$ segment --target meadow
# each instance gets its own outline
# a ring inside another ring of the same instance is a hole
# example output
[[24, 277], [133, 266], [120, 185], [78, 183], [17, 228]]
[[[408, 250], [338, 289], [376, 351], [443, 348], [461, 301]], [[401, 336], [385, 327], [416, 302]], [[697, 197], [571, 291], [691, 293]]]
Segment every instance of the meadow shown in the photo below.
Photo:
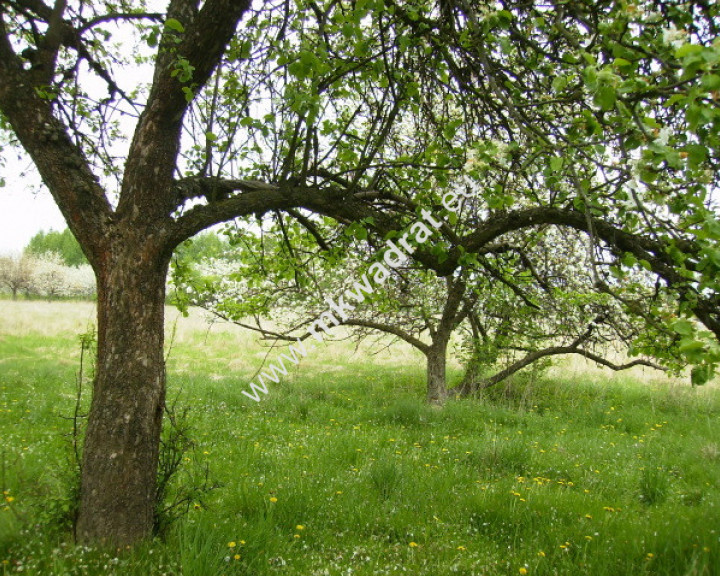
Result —
[[[95, 321], [92, 304], [0, 301], [0, 480], [4, 497], [0, 507], [0, 570], [1, 574], [234, 575], [553, 575], [720, 575], [720, 389], [715, 385], [693, 390], [687, 381], [672, 381], [647, 371], [612, 375], [579, 361], [558, 366], [542, 377], [522, 376], [475, 399], [451, 400], [441, 409], [424, 404], [423, 359], [402, 345], [386, 349], [344, 341], [320, 347], [258, 404], [240, 394], [270, 352], [252, 335], [230, 326], [207, 326], [199, 314], [175, 321], [178, 313], [168, 308], [168, 402], [175, 407], [173, 421], [186, 435], [165, 435], [166, 457], [181, 456], [167, 496], [187, 503], [187, 513], [163, 526], [163, 536], [133, 550], [96, 550], [74, 547], [68, 521], [72, 514], [75, 479], [72, 438], [82, 335]], [[89, 363], [79, 412], [86, 411]], [[450, 380], [459, 378], [458, 367], [451, 368]]]

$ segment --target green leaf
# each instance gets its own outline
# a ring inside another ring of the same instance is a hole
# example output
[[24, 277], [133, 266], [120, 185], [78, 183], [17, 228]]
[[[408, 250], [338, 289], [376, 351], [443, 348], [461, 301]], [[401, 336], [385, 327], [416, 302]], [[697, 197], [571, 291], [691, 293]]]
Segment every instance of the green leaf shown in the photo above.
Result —
[[554, 92], [558, 93], [565, 89], [568, 83], [567, 77], [560, 75], [561, 76], [556, 76], [553, 80], [552, 84], [552, 88]]
[[171, 30], [175, 31], [179, 33], [184, 33], [185, 29], [181, 22], [174, 18], [170, 18], [165, 21], [165, 27]]
[[706, 356], [705, 349], [705, 344], [701, 341], [695, 340], [689, 337], [685, 337], [680, 342], [678, 349], [686, 358], [690, 363], [698, 363], [704, 360]]
[[354, 235], [356, 239], [360, 240], [364, 240], [368, 237], [368, 232], [366, 228], [361, 226], [358, 226], [354, 231]]
[[685, 319], [680, 319], [675, 322], [672, 326], [673, 331], [678, 334], [684, 336], [689, 336], [693, 333], [694, 325], [689, 321]]
[[632, 64], [631, 62], [626, 59], [618, 57], [619, 58], [615, 58], [614, 63], [613, 61], [614, 66], [619, 67], [617, 68], [631, 66]]
[[561, 157], [552, 157], [550, 160], [550, 167], [553, 172], [559, 172], [562, 168], [564, 163], [564, 159]]
[[187, 103], [191, 102], [194, 99], [195, 95], [192, 89], [186, 86], [183, 86], [182, 89], [183, 92]]
[[694, 366], [691, 371], [691, 382], [693, 386], [700, 386], [705, 384], [713, 377], [714, 371], [712, 365], [702, 365], [698, 366]]
[[595, 104], [603, 110], [607, 111], [614, 108], [617, 97], [616, 89], [611, 84], [601, 84], [598, 88], [595, 94], [594, 99]]
[[716, 74], [707, 74], [702, 77], [702, 85], [705, 89], [709, 91], [713, 91], [720, 90], [720, 75]]
[[696, 169], [706, 161], [707, 157], [707, 149], [705, 146], [698, 144], [690, 144], [686, 146], [684, 151], [687, 153], [688, 166], [692, 169]]
[[151, 48], [156, 48], [159, 43], [159, 29], [155, 26], [151, 31], [149, 35], [147, 36], [146, 41], [147, 45]]
[[675, 58], [683, 58], [690, 55], [696, 54], [702, 51], [704, 47], [697, 45], [687, 43], [678, 48], [675, 52]]

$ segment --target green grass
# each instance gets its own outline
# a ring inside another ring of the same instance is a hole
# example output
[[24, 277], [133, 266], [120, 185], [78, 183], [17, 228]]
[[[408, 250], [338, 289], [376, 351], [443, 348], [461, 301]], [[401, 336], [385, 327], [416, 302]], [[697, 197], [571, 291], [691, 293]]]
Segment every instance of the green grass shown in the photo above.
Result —
[[69, 431], [79, 347], [76, 335], [85, 329], [87, 310], [76, 304], [48, 305], [36, 311], [32, 303], [4, 303], [0, 329], [0, 430], [4, 507], [0, 507], [0, 574], [342, 575], [347, 574], [479, 575], [556, 574], [629, 575], [720, 575], [720, 394], [716, 388], [695, 390], [661, 383], [645, 385], [626, 377], [586, 376], [568, 371], [551, 380], [523, 381], [491, 391], [483, 399], [451, 401], [441, 410], [423, 403], [423, 367], [418, 356], [393, 352], [375, 357], [344, 342], [317, 352], [258, 404], [240, 394], [267, 352], [247, 335], [230, 330], [208, 332], [199, 322], [181, 321], [169, 360], [169, 397], [188, 407], [196, 446], [183, 470], [188, 474], [206, 462], [220, 487], [205, 497], [208, 508], [194, 507], [160, 539], [130, 551], [109, 552], [75, 548], [61, 522], [71, 481], [66, 435]]

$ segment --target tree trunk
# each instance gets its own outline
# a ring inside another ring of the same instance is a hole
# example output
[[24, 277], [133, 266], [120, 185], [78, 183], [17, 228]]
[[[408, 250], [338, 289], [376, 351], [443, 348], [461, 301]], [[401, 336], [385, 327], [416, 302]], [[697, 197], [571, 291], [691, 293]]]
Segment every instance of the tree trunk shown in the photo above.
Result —
[[467, 363], [465, 372], [460, 384], [451, 390], [449, 394], [462, 397], [467, 397], [478, 392], [478, 383], [482, 377], [483, 367], [488, 366], [489, 360], [486, 356], [487, 352], [481, 349], [480, 345], [474, 344], [471, 356]]
[[118, 546], [132, 544], [149, 536], [152, 531], [156, 501], [156, 480], [159, 445], [165, 395], [165, 370], [163, 353], [165, 284], [169, 257], [152, 255], [143, 240], [136, 240], [133, 247], [126, 242], [117, 248], [118, 253], [110, 254], [97, 272], [98, 344], [96, 373], [82, 460], [81, 488], [76, 533], [78, 542]]
[[467, 397], [477, 392], [477, 383], [481, 374], [479, 364], [474, 362], [471, 358], [462, 380], [458, 386], [452, 389], [451, 393], [458, 396]]
[[446, 368], [447, 340], [442, 341], [435, 342], [430, 347], [426, 355], [427, 361], [427, 401], [432, 404], [443, 404], [447, 396], [446, 381]]

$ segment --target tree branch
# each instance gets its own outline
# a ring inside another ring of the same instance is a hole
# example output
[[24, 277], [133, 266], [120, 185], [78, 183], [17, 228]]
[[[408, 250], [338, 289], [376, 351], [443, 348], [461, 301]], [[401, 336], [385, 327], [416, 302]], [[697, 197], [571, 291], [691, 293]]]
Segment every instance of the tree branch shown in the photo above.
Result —
[[[104, 249], [98, 245], [98, 240], [103, 238], [112, 215], [112, 210], [103, 189], [92, 172], [83, 152], [72, 141], [64, 124], [54, 117], [50, 101], [39, 97], [29, 73], [23, 69], [23, 63], [15, 53], [8, 39], [4, 21], [0, 16], [0, 109], [8, 120], [20, 142], [32, 159], [73, 233], [77, 238], [91, 263], [97, 264]], [[96, 253], [88, 253], [94, 247]]]
[[517, 372], [543, 358], [558, 355], [565, 355], [574, 354], [582, 356], [614, 371], [622, 371], [637, 366], [646, 366], [657, 370], [666, 371], [663, 367], [644, 359], [638, 359], [622, 364], [617, 364], [581, 347], [590, 337], [593, 330], [592, 324], [588, 330], [573, 341], [569, 346], [553, 346], [540, 350], [533, 351], [504, 369], [492, 376], [479, 381], [465, 382], [459, 387], [458, 394], [467, 395], [480, 390], [489, 388], [498, 384]]
[[312, 221], [297, 210], [293, 209], [288, 209], [287, 212], [290, 215], [311, 234], [320, 248], [324, 251], [329, 251], [330, 247], [320, 233]]
[[[117, 212], [120, 217], [134, 218], [141, 213], [146, 222], [151, 213], [156, 221], [168, 217], [174, 209], [173, 177], [179, 151], [183, 119], [192, 99], [183, 88], [196, 93], [206, 84], [219, 62], [236, 30], [240, 20], [250, 4], [249, 0], [208, 0], [197, 11], [198, 0], [171, 0], [167, 16], [179, 20], [184, 27], [183, 34], [166, 27], [162, 37], [151, 89], [146, 106], [137, 125], [128, 155]], [[186, 70], [192, 70], [192, 78], [183, 85], [173, 73], [181, 62]]]
[[342, 322], [343, 325], [363, 327], [379, 331], [396, 336], [422, 352], [423, 354], [427, 354], [430, 350], [430, 346], [399, 328], [395, 326], [367, 320], [350, 318]]

